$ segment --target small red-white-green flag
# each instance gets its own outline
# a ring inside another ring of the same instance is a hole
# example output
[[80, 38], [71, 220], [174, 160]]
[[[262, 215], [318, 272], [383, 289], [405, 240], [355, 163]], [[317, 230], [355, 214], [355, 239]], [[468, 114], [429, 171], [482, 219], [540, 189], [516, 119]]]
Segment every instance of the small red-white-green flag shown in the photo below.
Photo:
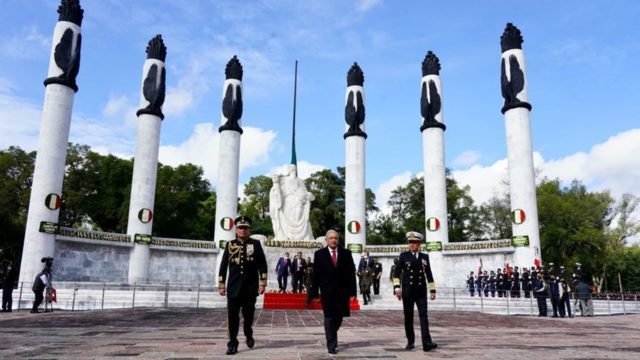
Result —
[[427, 229], [430, 231], [437, 231], [440, 227], [440, 222], [436, 217], [432, 217], [427, 220]]
[[60, 195], [53, 193], [52, 193], [48, 195], [47, 196], [45, 200], [45, 205], [48, 209], [52, 210], [56, 210], [60, 208], [61, 204], [61, 199]]
[[522, 224], [525, 220], [526, 216], [524, 211], [520, 209], [515, 209], [517, 210], [512, 211], [511, 216], [512, 222], [515, 224]]
[[147, 223], [151, 221], [153, 217], [152, 211], [149, 209], [144, 208], [139, 211], [138, 216], [139, 220], [143, 223]]
[[350, 222], [349, 222], [347, 226], [348, 231], [352, 234], [356, 234], [360, 232], [361, 228], [361, 226], [359, 222], [354, 220]]
[[220, 220], [220, 224], [223, 230], [231, 230], [234, 225], [234, 221], [232, 218], [228, 217], [225, 217]]

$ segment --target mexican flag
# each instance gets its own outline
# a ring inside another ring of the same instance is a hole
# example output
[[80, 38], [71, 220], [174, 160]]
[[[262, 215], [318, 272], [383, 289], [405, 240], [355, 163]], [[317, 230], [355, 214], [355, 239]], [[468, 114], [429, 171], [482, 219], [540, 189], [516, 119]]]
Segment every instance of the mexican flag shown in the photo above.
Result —
[[433, 217], [427, 220], [427, 229], [430, 231], [437, 231], [440, 227], [440, 222], [437, 218]]
[[61, 197], [54, 193], [48, 194], [45, 200], [45, 205], [48, 209], [53, 210], [59, 209], [61, 205]]
[[513, 223], [516, 224], [522, 224], [525, 220], [526, 216], [524, 211], [520, 209], [515, 209], [511, 214], [511, 218]]
[[220, 220], [220, 224], [223, 230], [231, 230], [234, 225], [234, 220], [229, 217], [225, 217]]
[[146, 223], [150, 222], [152, 220], [153, 216], [152, 211], [149, 209], [144, 208], [139, 211], [138, 216], [141, 222]]
[[354, 220], [350, 222], [349, 222], [347, 226], [347, 229], [350, 233], [355, 234], [359, 233], [361, 228], [361, 226], [359, 222]]

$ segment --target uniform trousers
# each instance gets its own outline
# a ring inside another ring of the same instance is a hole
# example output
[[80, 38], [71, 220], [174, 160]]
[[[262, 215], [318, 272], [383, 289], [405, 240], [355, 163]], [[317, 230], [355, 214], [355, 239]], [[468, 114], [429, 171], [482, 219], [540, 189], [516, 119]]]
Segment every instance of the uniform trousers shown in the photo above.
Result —
[[2, 302], [2, 310], [8, 310], [8, 311], [12, 310], [12, 297], [13, 287], [9, 288], [5, 288], [3, 289]]
[[415, 340], [415, 334], [413, 325], [414, 315], [414, 303], [417, 307], [420, 321], [421, 337], [423, 347], [432, 342], [429, 330], [427, 308], [427, 300], [426, 296], [415, 297], [411, 296], [402, 297], [403, 304], [405, 328], [405, 332], [408, 344], [414, 344]]
[[251, 338], [253, 334], [252, 326], [254, 318], [256, 296], [245, 298], [228, 298], [227, 303], [227, 312], [228, 334], [229, 340], [228, 345], [229, 347], [233, 346], [237, 347], [239, 343], [237, 339], [239, 328], [239, 314], [242, 310], [243, 322], [243, 327], [245, 338]]
[[538, 311], [539, 309], [539, 316], [542, 316], [546, 317], [547, 315], [547, 305], [546, 298], [544, 297], [539, 296], [538, 298], [537, 296]]
[[36, 311], [38, 308], [42, 303], [44, 299], [43, 291], [35, 291], [34, 289], [35, 298], [32, 309], [32, 311]]
[[374, 295], [379, 295], [380, 285], [380, 278], [376, 276], [374, 276], [373, 283]]

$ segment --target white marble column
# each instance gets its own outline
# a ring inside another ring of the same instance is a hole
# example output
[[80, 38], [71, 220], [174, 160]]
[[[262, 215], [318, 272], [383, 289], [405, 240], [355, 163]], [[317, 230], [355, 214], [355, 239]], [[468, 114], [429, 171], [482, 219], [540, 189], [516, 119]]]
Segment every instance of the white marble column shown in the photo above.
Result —
[[345, 140], [345, 244], [352, 252], [355, 264], [359, 263], [366, 241], [366, 198], [365, 175], [365, 142], [367, 135], [364, 131], [365, 110], [364, 101], [364, 75], [358, 64], [354, 63], [348, 72], [347, 79], [348, 84], [345, 95], [345, 119], [346, 123], [344, 136]]
[[509, 22], [501, 38], [502, 55], [501, 60], [501, 79], [502, 91], [505, 103], [502, 109], [505, 121], [509, 174], [510, 198], [512, 214], [512, 227], [514, 240], [528, 238], [528, 245], [516, 247], [513, 266], [530, 267], [534, 265], [534, 259], [541, 257], [535, 177], [532, 150], [531, 126], [529, 117], [531, 106], [528, 101], [526, 70], [522, 45], [523, 40], [520, 31]]
[[161, 123], [164, 117], [162, 109], [165, 93], [165, 67], [166, 49], [161, 36], [158, 35], [148, 42], [147, 57], [143, 66], [141, 91], [140, 96], [140, 109], [137, 113], [138, 119], [136, 150], [132, 180], [127, 232], [134, 244], [130, 255], [128, 279], [130, 284], [148, 282], [149, 260], [149, 242], [152, 232], [155, 196]]
[[[242, 99], [242, 81], [243, 71], [242, 66], [235, 55], [228, 63], [225, 70], [226, 78], [223, 85], [223, 96], [221, 120], [222, 125], [219, 129], [219, 135], [218, 170], [216, 186], [217, 201], [216, 205], [214, 242], [218, 248], [226, 241], [235, 239], [235, 231], [234, 220], [237, 216], [238, 198], [239, 166], [241, 139], [243, 131], [241, 127], [241, 120], [243, 104]], [[220, 254], [216, 268], [216, 278], [222, 256]], [[220, 251], [224, 250], [223, 246]]]
[[439, 74], [440, 68], [439, 58], [429, 50], [422, 64], [421, 99], [421, 106], [422, 124], [420, 128], [422, 134], [423, 146], [425, 206], [425, 233], [426, 247], [429, 251], [432, 270], [437, 287], [449, 285], [444, 283], [442, 260], [442, 247], [448, 243], [448, 228], [446, 182], [444, 148], [444, 132], [446, 128], [443, 122], [442, 99], [442, 88]]
[[[45, 81], [45, 92], [41, 128], [32, 184], [19, 277], [19, 282], [32, 282], [43, 266], [40, 260], [44, 257], [54, 257], [55, 233], [58, 225], [60, 201], [62, 194], [67, 149], [74, 96], [78, 89], [76, 81], [80, 63], [82, 9], [77, 1], [63, 1], [58, 9], [59, 19], [55, 26], [52, 41], [48, 77]], [[49, 223], [51, 231], [46, 233], [40, 231], [43, 223]]]

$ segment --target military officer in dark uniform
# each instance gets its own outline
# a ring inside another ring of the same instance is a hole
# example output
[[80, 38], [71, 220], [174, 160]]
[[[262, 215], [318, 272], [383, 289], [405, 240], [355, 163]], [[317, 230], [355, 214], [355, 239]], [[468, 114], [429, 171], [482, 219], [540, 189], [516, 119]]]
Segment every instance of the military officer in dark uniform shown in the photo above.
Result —
[[379, 261], [377, 257], [374, 260], [373, 279], [373, 283], [374, 295], [379, 295], [380, 285], [380, 281], [383, 269], [382, 265]]
[[227, 242], [223, 253], [219, 271], [218, 284], [220, 296], [227, 296], [227, 316], [229, 341], [227, 345], [227, 355], [232, 355], [236, 353], [238, 348], [239, 314], [241, 310], [244, 321], [243, 328], [248, 348], [253, 348], [254, 344], [252, 325], [254, 317], [256, 297], [264, 293], [267, 280], [267, 265], [264, 252], [259, 241], [249, 238], [251, 221], [247, 216], [240, 216], [235, 219], [236, 233], [236, 239]]
[[420, 252], [419, 251], [423, 236], [417, 232], [408, 232], [405, 237], [409, 243], [409, 250], [400, 254], [398, 266], [396, 266], [394, 273], [394, 287], [395, 295], [403, 301], [403, 305], [405, 325], [405, 330], [407, 341], [406, 350], [411, 350], [414, 348], [415, 336], [413, 325], [414, 304], [417, 305], [420, 320], [421, 336], [424, 351], [429, 351], [436, 348], [437, 344], [432, 341], [429, 331], [427, 312], [427, 284], [428, 284], [431, 300], [435, 300], [436, 296], [436, 290], [428, 255]]
[[524, 293], [524, 297], [526, 298], [530, 298], [531, 294], [532, 285], [531, 282], [530, 274], [528, 268], [524, 267], [523, 270], [521, 277], [522, 285], [522, 289]]

